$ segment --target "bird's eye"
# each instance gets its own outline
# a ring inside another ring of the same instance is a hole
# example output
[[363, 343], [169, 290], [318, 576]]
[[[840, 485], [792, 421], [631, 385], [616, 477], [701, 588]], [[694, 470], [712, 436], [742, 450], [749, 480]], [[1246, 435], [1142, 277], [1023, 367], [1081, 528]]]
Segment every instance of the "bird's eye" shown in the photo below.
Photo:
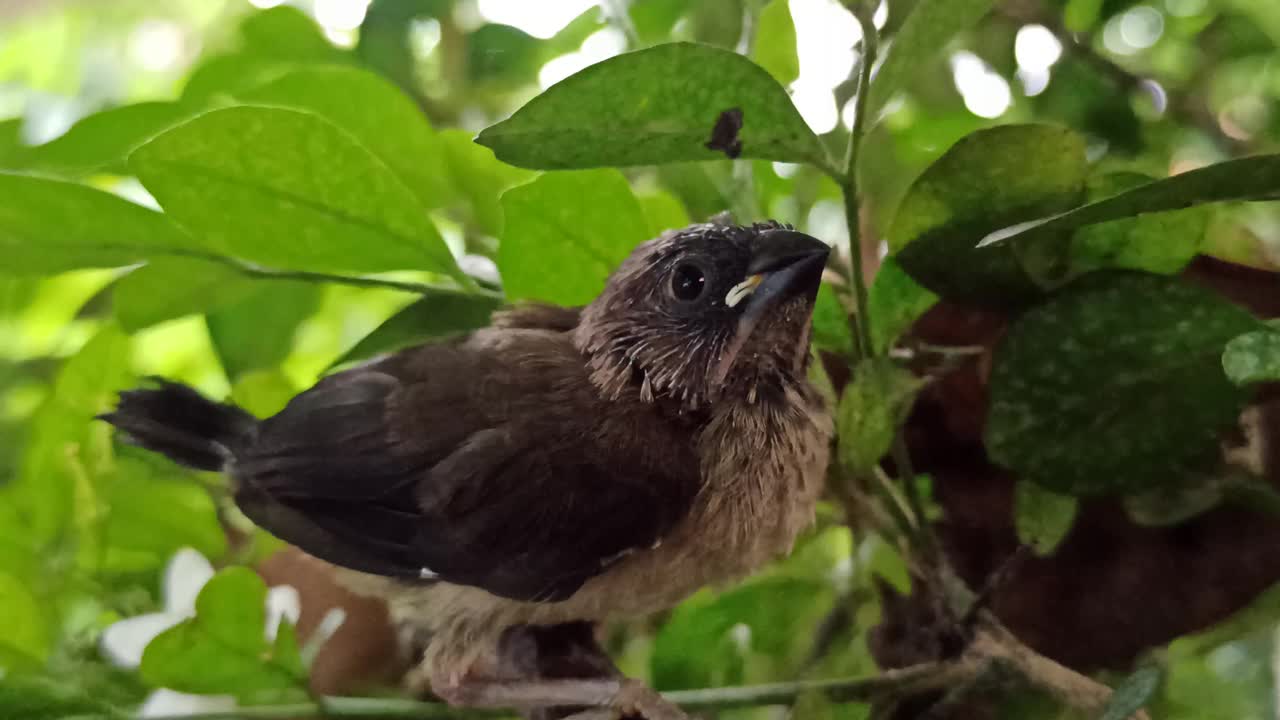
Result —
[[689, 263], [681, 263], [674, 270], [671, 281], [671, 291], [675, 298], [682, 301], [690, 301], [697, 300], [704, 293], [707, 284], [706, 274], [699, 266]]

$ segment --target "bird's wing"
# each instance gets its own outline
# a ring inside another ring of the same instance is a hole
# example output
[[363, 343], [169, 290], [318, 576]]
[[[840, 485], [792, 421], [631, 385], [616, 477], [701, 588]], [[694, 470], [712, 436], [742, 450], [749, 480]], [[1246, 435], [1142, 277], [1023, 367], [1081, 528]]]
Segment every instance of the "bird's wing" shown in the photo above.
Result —
[[[425, 347], [412, 354], [330, 377], [293, 400], [280, 414], [263, 422], [253, 443], [236, 462], [237, 502], [252, 519], [281, 538], [322, 559], [362, 571], [398, 577], [435, 579], [476, 586], [501, 596], [528, 601], [554, 601], [569, 597], [585, 582], [634, 549], [652, 546], [682, 517], [697, 490], [698, 474], [686, 436], [654, 437], [638, 426], [631, 434], [605, 432], [576, 357], [543, 340], [511, 343], [501, 353], [473, 348], [464, 343]], [[538, 332], [486, 331], [536, 339]]]

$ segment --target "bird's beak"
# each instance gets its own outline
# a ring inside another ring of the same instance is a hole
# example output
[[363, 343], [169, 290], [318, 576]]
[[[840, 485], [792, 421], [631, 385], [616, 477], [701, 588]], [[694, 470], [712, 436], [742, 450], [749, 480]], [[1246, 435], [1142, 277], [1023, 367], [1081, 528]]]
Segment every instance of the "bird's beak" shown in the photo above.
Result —
[[813, 237], [791, 230], [776, 230], [763, 233], [755, 239], [752, 254], [744, 281], [733, 287], [726, 296], [725, 303], [732, 308], [743, 303], [740, 327], [752, 329], [766, 313], [781, 302], [802, 295], [809, 295], [811, 299], [816, 294], [830, 250], [829, 246]]

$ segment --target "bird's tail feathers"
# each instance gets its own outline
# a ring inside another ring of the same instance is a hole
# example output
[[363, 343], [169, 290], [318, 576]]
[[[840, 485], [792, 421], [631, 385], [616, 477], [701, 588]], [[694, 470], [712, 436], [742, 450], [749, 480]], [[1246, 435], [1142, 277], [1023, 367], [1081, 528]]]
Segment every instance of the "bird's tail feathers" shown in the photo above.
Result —
[[259, 422], [257, 418], [238, 407], [209, 400], [187, 386], [157, 378], [154, 382], [158, 387], [123, 392], [115, 409], [98, 417], [124, 432], [130, 442], [168, 457], [175, 462], [195, 469], [214, 471], [222, 470], [233, 459], [236, 447], [251, 435]]

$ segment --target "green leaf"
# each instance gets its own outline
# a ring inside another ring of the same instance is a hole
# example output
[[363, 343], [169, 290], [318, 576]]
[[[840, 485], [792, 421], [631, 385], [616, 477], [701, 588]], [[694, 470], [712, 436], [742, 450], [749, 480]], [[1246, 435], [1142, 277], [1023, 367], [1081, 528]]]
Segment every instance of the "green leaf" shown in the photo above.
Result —
[[1033, 482], [1021, 481], [1015, 485], [1015, 525], [1019, 541], [1031, 547], [1036, 555], [1050, 556], [1070, 530], [1077, 513], [1079, 503], [1076, 498], [1052, 492]]
[[787, 0], [770, 0], [759, 13], [752, 58], [756, 63], [766, 70], [781, 84], [785, 86], [795, 81], [799, 76], [800, 71], [795, 27]]
[[1222, 366], [1228, 378], [1237, 385], [1247, 385], [1266, 382], [1280, 381], [1280, 332], [1269, 329], [1246, 333], [1233, 339], [1227, 344], [1222, 357]]
[[251, 14], [245, 18], [239, 29], [244, 49], [269, 56], [298, 61], [333, 62], [348, 57], [349, 53], [334, 46], [325, 38], [319, 25], [300, 9], [286, 5], [282, 5]]
[[434, 270], [464, 277], [417, 199], [396, 174], [346, 132], [315, 115], [292, 110], [245, 106], [216, 110], [169, 130], [137, 150], [130, 158], [130, 167], [169, 215], [192, 231], [207, 250], [274, 266], [325, 272], [373, 272], [396, 269]]
[[1218, 505], [1224, 499], [1225, 483], [1196, 475], [1183, 478], [1175, 478], [1157, 488], [1124, 497], [1123, 504], [1127, 517], [1138, 525], [1160, 527], [1177, 525]]
[[[25, 720], [60, 720], [123, 717], [120, 711], [68, 685], [64, 679], [57, 679], [9, 674], [0, 679], [0, 717]], [[13, 616], [6, 615], [6, 620]]]
[[243, 567], [232, 567], [221, 571], [204, 586], [196, 599], [196, 616], [158, 635], [144, 651], [139, 673], [148, 683], [185, 692], [204, 694], [230, 693], [242, 698], [252, 698], [270, 691], [301, 687], [305, 680], [295, 669], [296, 648], [275, 647], [266, 640], [265, 584], [253, 571]]
[[1059, 263], [1065, 264], [1068, 247], [1051, 243], [1019, 244], [976, 249], [977, 241], [993, 229], [1071, 207], [1081, 201], [1087, 171], [1084, 140], [1070, 130], [1046, 125], [1005, 125], [978, 131], [960, 140], [917, 179], [899, 205], [887, 240], [901, 267], [924, 287], [950, 299], [985, 302], [1029, 299], [1039, 294], [1038, 277], [1052, 275]]
[[893, 258], [886, 258], [875, 275], [868, 291], [868, 305], [867, 314], [873, 349], [877, 353], [883, 353], [925, 313], [937, 303], [938, 296], [915, 282]]
[[77, 496], [77, 490], [111, 458], [107, 449], [109, 437], [106, 425], [92, 421], [95, 415], [106, 410], [115, 401], [115, 394], [131, 385], [129, 338], [113, 325], [106, 325], [61, 367], [54, 382], [53, 392], [32, 419], [17, 479], [0, 489], [0, 497], [8, 497], [23, 519], [25, 536], [35, 544], [49, 542], [63, 535], [80, 517], [96, 517], [98, 511], [91, 498]]
[[445, 159], [432, 127], [420, 108], [395, 85], [368, 71], [346, 66], [317, 66], [298, 69], [239, 94], [239, 98], [250, 104], [280, 106], [312, 112], [345, 130], [395, 172], [414, 193], [425, 207], [437, 207], [444, 203], [448, 192]]
[[877, 357], [863, 361], [855, 368], [853, 377], [844, 389], [837, 412], [837, 428], [839, 439], [837, 456], [842, 465], [854, 474], [863, 475], [872, 472], [889, 450], [896, 432], [906, 418], [922, 383], [919, 379], [887, 358]]
[[993, 460], [1056, 492], [1078, 496], [1140, 491], [1157, 487], [1199, 465], [1215, 461], [1218, 449], [1217, 432], [1235, 421], [1245, 402], [1245, 393], [1227, 380], [1219, 364], [1223, 346], [1232, 338], [1260, 325], [1245, 311], [1212, 294], [1165, 277], [1125, 272], [1106, 272], [1086, 276], [1015, 320], [996, 353], [990, 379], [990, 405], [984, 439]]
[[234, 404], [259, 417], [268, 417], [281, 411], [286, 405], [300, 391], [280, 370], [260, 370], [246, 372], [237, 378], [232, 388], [231, 400]]
[[136, 262], [154, 253], [164, 253], [189, 246], [190, 241], [162, 215], [111, 194], [77, 184], [22, 175], [0, 173], [0, 240], [4, 261], [0, 266], [0, 273], [13, 274], [41, 273], [48, 274], [79, 268], [120, 266]]
[[1127, 677], [1116, 687], [1099, 720], [1125, 720], [1141, 709], [1153, 696], [1160, 685], [1161, 673], [1159, 667], [1142, 667]]
[[116, 282], [113, 291], [113, 307], [117, 320], [126, 331], [131, 333], [171, 319], [202, 313], [240, 300], [265, 281], [251, 279], [226, 264], [192, 258], [174, 257], [153, 260], [129, 273]]
[[817, 347], [849, 357], [853, 355], [853, 342], [849, 314], [839, 299], [834, 289], [826, 282], [820, 286], [814, 308], [812, 322], [813, 342]]
[[478, 295], [466, 296], [448, 293], [424, 297], [400, 311], [384, 322], [344, 354], [334, 365], [340, 365], [365, 359], [380, 354], [397, 350], [430, 340], [476, 329], [488, 325], [492, 313], [501, 303], [496, 299]]
[[502, 213], [500, 198], [505, 190], [533, 179], [535, 173], [506, 164], [496, 159], [492, 151], [473, 142], [471, 133], [456, 129], [448, 129], [441, 132], [438, 136], [443, 149], [452, 184], [469, 206], [471, 222], [487, 235], [497, 236], [502, 228]]
[[211, 558], [219, 558], [225, 554], [228, 545], [214, 503], [206, 489], [179, 474], [170, 466], [161, 466], [130, 457], [121, 457], [105, 486], [104, 507], [108, 509], [105, 536], [107, 551], [106, 570], [149, 570], [161, 567], [179, 548], [190, 547]]
[[239, 300], [205, 316], [213, 347], [229, 377], [236, 378], [249, 371], [275, 368], [287, 357], [293, 346], [294, 335], [301, 323], [318, 309], [323, 288], [313, 283], [280, 281], [258, 285]]
[[0, 641], [0, 670], [5, 670], [7, 663], [5, 656], [17, 655], [34, 661], [38, 664], [43, 663], [51, 648], [51, 630], [41, 602], [33, 595], [26, 585], [13, 576], [0, 572], [0, 617], [5, 618], [6, 631]]
[[513, 188], [501, 196], [505, 220], [497, 260], [508, 300], [534, 299], [566, 305], [588, 304], [603, 289], [606, 278], [637, 245], [648, 239], [648, 223], [624, 176], [614, 169], [544, 174], [529, 184]]
[[1227, 161], [1145, 184], [1096, 202], [1048, 217], [1014, 224], [992, 232], [982, 240], [982, 245], [992, 245], [1029, 237], [1044, 237], [1094, 224], [1147, 214], [1184, 209], [1196, 205], [1237, 200], [1252, 200], [1277, 197], [1280, 193], [1280, 155], [1260, 155]]
[[724, 158], [723, 152], [706, 148], [722, 113], [736, 109], [742, 112], [741, 155], [778, 161], [824, 163], [826, 158], [820, 143], [801, 118], [784, 89], [765, 70], [733, 52], [691, 43], [671, 43], [614, 57], [590, 67], [553, 86], [517, 111], [512, 117], [483, 131], [476, 141], [493, 149], [499, 159], [522, 167], [553, 169], [635, 165]]
[[656, 237], [665, 231], [682, 229], [690, 224], [690, 219], [683, 205], [677, 197], [663, 189], [652, 192], [640, 194], [638, 198], [645, 215], [649, 222], [650, 235]]
[[887, 52], [887, 57], [872, 80], [867, 109], [872, 120], [876, 119], [894, 94], [900, 91], [938, 55], [945, 51], [952, 38], [976, 24], [995, 4], [994, 0], [918, 0], [895, 36]]
[[[1112, 268], [1132, 269], [1164, 274], [1178, 273], [1198, 253], [1209, 223], [1209, 214], [1206, 208], [1190, 208], [1185, 210], [1106, 222], [1077, 229], [1071, 239], [1071, 263], [1075, 272]], [[1089, 201], [1104, 198], [1152, 181], [1149, 176], [1127, 172], [1109, 174], [1090, 179], [1087, 190]]]
[[127, 174], [126, 159], [132, 151], [160, 132], [194, 115], [197, 111], [192, 107], [172, 102], [145, 102], [110, 109], [89, 115], [79, 121], [64, 134], [48, 143], [31, 148], [21, 156], [20, 167], [73, 176], [81, 176], [96, 172], [109, 172], [121, 175]]

